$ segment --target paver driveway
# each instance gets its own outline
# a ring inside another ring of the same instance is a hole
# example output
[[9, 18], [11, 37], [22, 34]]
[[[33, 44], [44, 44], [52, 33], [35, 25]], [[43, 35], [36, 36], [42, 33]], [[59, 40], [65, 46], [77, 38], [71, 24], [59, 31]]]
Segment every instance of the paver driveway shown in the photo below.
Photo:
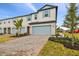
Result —
[[28, 36], [17, 38], [13, 40], [8, 41], [4, 43], [0, 43], [0, 55], [12, 56], [16, 56], [21, 55], [19, 56], [23, 55], [21, 56], [25, 55], [27, 56], [30, 55], [37, 55], [43, 47], [44, 45], [47, 41], [49, 36], [34, 36], [30, 35], [32, 36]]

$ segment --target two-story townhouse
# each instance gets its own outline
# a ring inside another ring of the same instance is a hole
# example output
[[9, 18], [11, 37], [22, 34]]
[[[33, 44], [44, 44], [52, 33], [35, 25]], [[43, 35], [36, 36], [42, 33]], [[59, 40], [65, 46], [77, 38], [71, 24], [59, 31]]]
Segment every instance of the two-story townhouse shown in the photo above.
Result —
[[57, 11], [58, 7], [56, 6], [48, 5], [46, 5], [44, 6], [38, 10], [36, 10], [38, 11], [27, 15], [19, 16], [11, 18], [4, 19], [0, 20], [0, 33], [7, 34], [5, 33], [10, 34], [16, 34], [16, 28], [13, 23], [13, 21], [17, 19], [21, 19], [22, 17], [23, 21], [22, 26], [21, 33], [26, 33], [34, 35], [55, 35], [56, 24], [57, 20]]

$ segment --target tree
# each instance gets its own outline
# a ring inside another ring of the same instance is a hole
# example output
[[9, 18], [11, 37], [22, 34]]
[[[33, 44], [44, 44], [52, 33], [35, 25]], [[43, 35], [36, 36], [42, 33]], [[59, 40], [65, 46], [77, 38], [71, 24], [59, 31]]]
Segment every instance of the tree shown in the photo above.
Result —
[[20, 32], [21, 35], [21, 31], [23, 19], [21, 17], [21, 20], [19, 20]]
[[61, 28], [59, 27], [57, 27], [56, 30], [57, 33], [61, 32]]
[[14, 24], [16, 28], [17, 32], [16, 31], [16, 36], [19, 36], [19, 29], [21, 33], [21, 29], [23, 20], [22, 19], [18, 20], [18, 18], [15, 22], [14, 20]]
[[79, 20], [78, 18], [77, 11], [78, 8], [75, 3], [70, 3], [68, 8], [67, 6], [68, 12], [67, 10], [67, 15], [65, 17], [64, 26], [68, 28], [69, 28], [72, 35], [72, 47], [74, 44], [74, 39], [73, 32], [77, 27], [77, 23], [78, 25], [77, 21]]

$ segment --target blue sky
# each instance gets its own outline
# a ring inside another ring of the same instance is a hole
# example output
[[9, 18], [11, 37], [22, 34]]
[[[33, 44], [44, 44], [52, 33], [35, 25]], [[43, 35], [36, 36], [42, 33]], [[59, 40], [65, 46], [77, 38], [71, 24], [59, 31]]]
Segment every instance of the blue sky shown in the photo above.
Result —
[[[8, 18], [12, 17], [17, 16], [28, 14], [32, 12], [34, 12], [38, 10], [40, 8], [46, 4], [47, 3], [32, 3], [34, 4], [30, 3], [26, 4], [28, 3], [3, 3], [1, 4], [0, 2], [0, 19]], [[60, 26], [63, 24], [64, 17], [66, 14], [67, 10], [66, 5], [67, 7], [67, 4], [61, 3], [57, 4], [59, 3], [50, 3], [50, 5], [54, 5], [58, 6], [58, 14], [57, 21], [57, 25]]]

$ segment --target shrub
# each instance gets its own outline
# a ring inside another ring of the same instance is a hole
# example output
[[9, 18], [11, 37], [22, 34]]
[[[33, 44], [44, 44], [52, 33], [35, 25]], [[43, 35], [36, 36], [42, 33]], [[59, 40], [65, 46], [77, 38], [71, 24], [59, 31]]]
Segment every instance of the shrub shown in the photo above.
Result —
[[3, 35], [3, 33], [0, 33], [0, 35]]
[[61, 38], [63, 37], [50, 37], [48, 40], [54, 41], [59, 43], [66, 44], [71, 43], [71, 38], [65, 37]]
[[29, 35], [27, 33], [23, 33], [18, 35], [21, 36], [19, 37]]

